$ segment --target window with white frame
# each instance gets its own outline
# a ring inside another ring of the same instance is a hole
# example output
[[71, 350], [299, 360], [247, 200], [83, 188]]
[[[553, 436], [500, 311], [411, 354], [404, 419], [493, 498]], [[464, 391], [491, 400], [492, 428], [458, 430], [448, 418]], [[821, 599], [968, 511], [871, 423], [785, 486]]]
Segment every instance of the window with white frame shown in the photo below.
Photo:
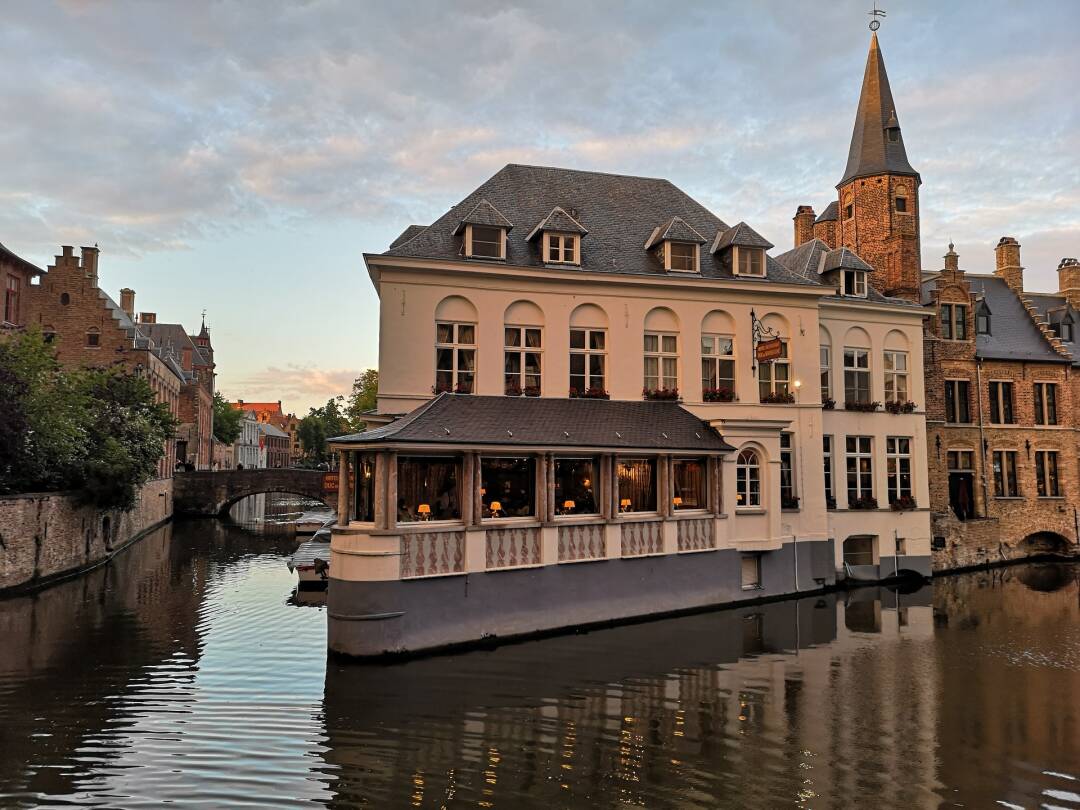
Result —
[[736, 508], [756, 508], [761, 506], [761, 468], [758, 454], [753, 449], [745, 449], [738, 455], [736, 467]]
[[571, 396], [585, 395], [590, 392], [605, 392], [606, 340], [606, 331], [602, 329], [587, 329], [571, 328], [570, 333], [570, 375], [569, 384]]
[[866, 272], [861, 270], [851, 269], [844, 269], [842, 272], [842, 291], [844, 296], [859, 297], [866, 297], [867, 291]]
[[580, 264], [579, 252], [580, 238], [578, 234], [545, 232], [544, 237], [544, 255], [546, 263]]
[[787, 396], [790, 392], [790, 361], [788, 355], [788, 345], [785, 339], [781, 344], [781, 356], [777, 359], [770, 362], [764, 362], [758, 363], [759, 394], [761, 399], [765, 400], [773, 396]]
[[823, 436], [823, 464], [825, 496], [827, 508], [835, 508], [835, 498], [833, 474], [833, 438], [830, 434]]
[[846, 436], [846, 447], [847, 494], [849, 505], [873, 498], [873, 474], [872, 441], [871, 437], [863, 436]]
[[909, 401], [908, 372], [908, 353], [903, 351], [894, 351], [890, 350], [884, 352], [884, 368], [885, 398], [886, 402], [893, 402], [904, 403]]
[[474, 392], [476, 364], [476, 325], [467, 323], [436, 322], [436, 372], [435, 393], [448, 392], [469, 394]]
[[820, 380], [821, 394], [822, 402], [832, 399], [831, 384], [831, 347], [827, 345], [820, 345], [819, 350]]
[[504, 391], [506, 395], [541, 396], [542, 349], [542, 331], [540, 327], [505, 326], [504, 331]]
[[911, 439], [907, 437], [886, 437], [886, 454], [889, 504], [903, 503], [913, 497], [911, 457]]
[[870, 350], [855, 348], [844, 348], [844, 357], [845, 402], [869, 403], [871, 399], [871, 376], [869, 364]]
[[477, 225], [468, 225], [466, 232], [466, 255], [470, 257], [489, 258], [495, 258], [500, 259], [505, 258], [505, 229], [501, 227]]
[[672, 391], [678, 389], [678, 336], [674, 334], [646, 332], [644, 336], [644, 389], [649, 392], [661, 390]]
[[703, 334], [701, 342], [701, 359], [703, 396], [721, 400], [734, 399], [736, 382], [735, 378], [736, 366], [734, 347], [734, 338], [730, 336]]
[[783, 431], [780, 435], [780, 487], [782, 508], [798, 508], [798, 501], [795, 480], [795, 454], [793, 438], [793, 433]]
[[737, 259], [737, 274], [741, 276], [761, 277], [765, 276], [765, 257], [764, 250], [759, 248], [736, 247]]
[[1053, 450], [1039, 450], [1035, 452], [1037, 493], [1038, 497], [1060, 497], [1058, 452]]

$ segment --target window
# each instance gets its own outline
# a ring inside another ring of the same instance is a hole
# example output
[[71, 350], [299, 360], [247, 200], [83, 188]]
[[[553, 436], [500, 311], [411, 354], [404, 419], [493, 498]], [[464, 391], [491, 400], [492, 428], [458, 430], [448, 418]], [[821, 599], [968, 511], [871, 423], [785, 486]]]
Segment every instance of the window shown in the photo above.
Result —
[[833, 441], [833, 436], [827, 435], [823, 437], [823, 458], [824, 484], [826, 504], [828, 508], [835, 508], [835, 497], [833, 475], [833, 461], [832, 457]]
[[579, 239], [577, 234], [553, 233], [545, 233], [544, 238], [546, 246], [545, 259], [547, 263], [561, 263], [576, 264], [580, 263], [578, 251]]
[[[895, 202], [896, 211], [899, 213], [907, 213], [907, 199], [903, 196], [897, 196]], [[893, 131], [890, 131], [890, 139], [892, 139]]]
[[945, 380], [945, 413], [946, 423], [970, 423], [969, 398], [969, 380]]
[[845, 401], [856, 403], [869, 403], [871, 399], [871, 378], [869, 366], [869, 349], [844, 348], [844, 357]]
[[874, 538], [869, 536], [854, 536], [846, 539], [843, 544], [843, 556], [845, 564], [854, 566], [861, 565], [875, 565], [875, 547]]
[[842, 270], [842, 291], [845, 296], [862, 297], [866, 297], [867, 293], [866, 280], [866, 271], [847, 269]]
[[799, 503], [796, 493], [794, 470], [794, 457], [793, 434], [789, 432], [781, 432], [780, 437], [780, 480], [781, 504], [783, 508], [797, 508]]
[[662, 389], [673, 390], [678, 389], [678, 369], [677, 334], [644, 333], [644, 387], [648, 392]]
[[504, 328], [504, 391], [506, 395], [514, 396], [523, 394], [527, 396], [541, 396], [542, 342], [542, 330], [538, 327], [527, 327], [509, 326]]
[[873, 473], [871, 447], [871, 437], [847, 436], [846, 445], [847, 494], [849, 505], [863, 500], [873, 498]]
[[832, 399], [831, 390], [831, 347], [823, 344], [819, 349], [820, 380], [821, 396], [822, 402]]
[[1056, 332], [1061, 341], [1073, 342], [1073, 322], [1070, 315], [1066, 315], [1065, 317], [1057, 326]]
[[884, 351], [885, 402], [895, 402], [904, 403], [909, 401], [908, 382], [908, 352], [896, 351]]
[[1019, 490], [1017, 476], [1017, 470], [1016, 451], [1006, 450], [995, 450], [993, 455], [994, 490], [996, 497], [1019, 497]]
[[531, 457], [481, 457], [481, 500], [484, 518], [527, 517], [535, 515], [535, 460]]
[[750, 248], [736, 247], [738, 266], [738, 275], [753, 276], [760, 277], [765, 275], [764, 258], [764, 251], [756, 248]]
[[743, 590], [751, 590], [762, 588], [761, 567], [761, 553], [743, 553], [741, 556], [741, 586]]
[[706, 491], [707, 475], [705, 459], [676, 459], [672, 460], [673, 484], [673, 504], [674, 510], [701, 510], [707, 508]]
[[594, 457], [555, 457], [554, 462], [555, 492], [555, 511], [557, 515], [584, 514], [594, 514], [598, 513], [596, 495], [597, 465]]
[[70, 304], [70, 296], [67, 292], [63, 292], [60, 297], [60, 301], [61, 305], [66, 306]]
[[965, 521], [975, 516], [974, 463], [974, 453], [969, 450], [948, 450], [947, 455], [947, 465], [949, 480], [949, 494], [950, 506], [958, 520]]
[[734, 340], [731, 336], [711, 335], [702, 335], [701, 351], [702, 355], [701, 361], [703, 398], [707, 392], [713, 393], [717, 399], [734, 399], [735, 391], [735, 371]]
[[476, 361], [476, 351], [475, 324], [436, 322], [436, 376], [435, 393], [448, 392], [469, 394], [474, 392]]
[[1035, 452], [1037, 488], [1038, 497], [1060, 497], [1060, 491], [1058, 477], [1058, 451], [1040, 450]]
[[853, 216], [853, 204], [850, 203], [845, 206], [844, 213], [844, 219], [851, 219]]
[[761, 478], [760, 465], [757, 453], [752, 450], [743, 450], [737, 458], [736, 473], [736, 504], [737, 508], [756, 508], [761, 506]]
[[913, 497], [911, 458], [910, 445], [912, 439], [905, 437], [886, 437], [886, 454], [889, 503], [903, 503]]
[[623, 513], [642, 512], [654, 512], [657, 508], [657, 491], [656, 458], [644, 458], [642, 459], [619, 459], [618, 464], [618, 483], [619, 511]]
[[666, 246], [665, 257], [667, 261], [666, 269], [674, 271], [697, 272], [697, 257], [698, 245], [694, 243], [667, 241]]
[[895, 127], [891, 127], [887, 129], [888, 135], [888, 141], [895, 143], [899, 141], [899, 129]]
[[374, 522], [375, 474], [375, 456], [370, 454], [359, 454], [356, 458], [356, 489], [354, 495], [354, 516], [357, 521]]
[[990, 320], [991, 314], [989, 309], [983, 301], [978, 307], [976, 311], [976, 334], [987, 335], [991, 333], [991, 324]]
[[940, 308], [940, 331], [942, 338], [954, 340], [965, 340], [967, 333], [966, 323], [967, 311], [967, 306], [960, 304], [942, 304]]
[[100, 336], [99, 331], [95, 328], [90, 328], [86, 334], [86, 347], [96, 347], [100, 346]]
[[1056, 394], [1057, 384], [1048, 382], [1035, 382], [1034, 387], [1034, 397], [1035, 423], [1041, 425], [1058, 425], [1056, 402], [1057, 398]]
[[605, 330], [587, 329], [570, 329], [570, 396], [582, 395], [591, 390], [605, 391], [605, 360], [606, 334]]
[[398, 495], [397, 520], [401, 522], [460, 519], [459, 459], [455, 457], [437, 457], [399, 456], [397, 488]]
[[995, 381], [990, 381], [989, 386], [990, 414], [990, 422], [996, 424], [1013, 424], [1013, 382]]
[[498, 227], [475, 225], [469, 225], [467, 235], [468, 239], [467, 254], [472, 257], [495, 258], [499, 259], [504, 258], [505, 233], [503, 228]]
[[13, 324], [18, 322], [19, 310], [20, 284], [20, 279], [12, 275], [7, 275], [5, 285], [4, 321]]
[[787, 341], [781, 341], [781, 357], [771, 362], [758, 363], [759, 395], [763, 400], [771, 396], [785, 396], [789, 394], [790, 364], [788, 357], [788, 350]]

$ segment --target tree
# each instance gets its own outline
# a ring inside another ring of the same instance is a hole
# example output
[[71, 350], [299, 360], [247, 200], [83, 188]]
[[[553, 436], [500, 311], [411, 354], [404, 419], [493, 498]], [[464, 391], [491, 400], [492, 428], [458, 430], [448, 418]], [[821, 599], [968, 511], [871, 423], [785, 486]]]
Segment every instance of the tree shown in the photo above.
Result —
[[298, 431], [301, 445], [308, 460], [316, 463], [329, 460], [326, 445], [328, 439], [349, 433], [350, 427], [349, 421], [341, 407], [344, 397], [339, 396], [329, 400], [326, 405], [320, 408], [311, 408], [308, 415], [299, 422]]
[[232, 406], [219, 392], [215, 392], [213, 400], [213, 432], [216, 439], [226, 445], [232, 444], [240, 436], [242, 429], [242, 411]]
[[368, 369], [355, 379], [345, 410], [351, 429], [358, 431], [366, 429], [366, 422], [364, 418], [364, 412], [374, 409], [377, 404], [377, 398], [379, 374], [377, 369]]

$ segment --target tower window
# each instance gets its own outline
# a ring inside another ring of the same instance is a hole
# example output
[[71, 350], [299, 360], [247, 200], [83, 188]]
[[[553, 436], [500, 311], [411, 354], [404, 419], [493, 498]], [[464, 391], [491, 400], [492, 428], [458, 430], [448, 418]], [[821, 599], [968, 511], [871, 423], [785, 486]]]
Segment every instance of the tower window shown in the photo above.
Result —
[[902, 213], [906, 213], [908, 210], [906, 197], [902, 196], [897, 196], [895, 202], [895, 208], [897, 212]]
[[851, 219], [853, 216], [853, 204], [847, 204], [844, 210], [846, 212], [844, 213], [845, 219]]
[[895, 128], [891, 128], [887, 130], [888, 134], [888, 140], [893, 143], [899, 142], [899, 129]]

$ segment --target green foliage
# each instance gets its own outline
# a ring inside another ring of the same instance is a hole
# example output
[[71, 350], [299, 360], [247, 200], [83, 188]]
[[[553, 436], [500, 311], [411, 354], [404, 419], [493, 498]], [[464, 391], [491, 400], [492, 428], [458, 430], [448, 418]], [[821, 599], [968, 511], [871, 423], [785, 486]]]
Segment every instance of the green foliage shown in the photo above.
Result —
[[311, 408], [308, 415], [301, 419], [298, 428], [298, 432], [302, 448], [308, 461], [317, 463], [328, 460], [327, 439], [345, 434], [350, 431], [349, 420], [341, 407], [344, 397], [340, 396], [329, 400], [325, 406], [318, 408]]
[[379, 374], [377, 369], [367, 369], [354, 381], [352, 391], [348, 398], [345, 412], [352, 430], [359, 431], [366, 429], [366, 423], [363, 417], [364, 412], [374, 409], [377, 404], [377, 397]]
[[0, 383], [0, 410], [5, 416], [5, 427], [0, 432], [0, 492], [79, 490], [85, 500], [102, 508], [132, 509], [138, 488], [153, 476], [158, 461], [164, 454], [166, 440], [174, 434], [176, 422], [165, 404], [156, 402], [150, 385], [143, 379], [118, 369], [61, 369], [39, 331], [33, 330], [0, 342]]
[[213, 432], [216, 439], [226, 445], [231, 444], [240, 436], [242, 429], [242, 411], [232, 406], [219, 392], [215, 392], [213, 400]]

